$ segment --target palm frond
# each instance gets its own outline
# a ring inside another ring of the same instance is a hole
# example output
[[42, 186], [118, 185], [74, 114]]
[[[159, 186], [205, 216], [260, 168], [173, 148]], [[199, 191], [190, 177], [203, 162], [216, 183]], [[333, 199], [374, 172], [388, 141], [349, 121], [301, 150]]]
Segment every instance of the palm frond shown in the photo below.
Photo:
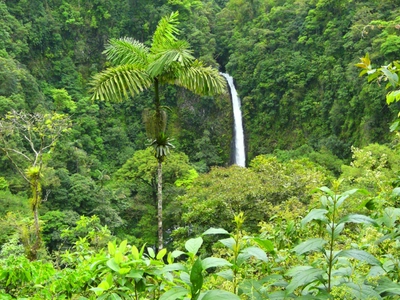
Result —
[[167, 44], [172, 43], [178, 39], [176, 37], [179, 33], [179, 29], [176, 27], [179, 23], [178, 18], [179, 12], [178, 11], [171, 13], [171, 15], [164, 17], [160, 20], [158, 24], [155, 32], [153, 36], [153, 39], [151, 47], [152, 52], [157, 52], [157, 49], [164, 47]]
[[92, 87], [89, 91], [93, 94], [92, 99], [93, 100], [99, 99], [100, 100], [121, 101], [128, 97], [129, 93], [133, 98], [133, 96], [150, 87], [152, 82], [147, 73], [137, 69], [137, 66], [133, 65], [124, 65], [115, 67], [109, 68], [102, 72], [95, 75], [90, 83]]
[[[196, 60], [192, 55], [192, 50], [189, 49], [189, 44], [185, 41], [178, 41], [172, 44], [168, 47], [170, 48], [159, 51], [154, 57], [153, 61], [149, 65], [147, 70], [149, 74], [152, 78], [158, 77], [158, 76], [163, 74], [170, 73], [168, 70], [173, 63], [177, 63], [181, 67], [187, 67], [191, 65]], [[173, 75], [172, 73], [168, 75]]]
[[145, 67], [148, 63], [148, 57], [149, 49], [142, 43], [134, 39], [127, 37], [119, 39], [111, 39], [105, 50], [102, 52], [107, 55], [107, 59], [111, 61], [113, 65], [134, 64]]
[[197, 94], [202, 95], [208, 95], [221, 94], [227, 91], [227, 85], [226, 80], [221, 76], [217, 70], [211, 67], [206, 67], [200, 62], [196, 60], [191, 66], [180, 70], [181, 72], [177, 78], [174, 83], [179, 86], [181, 86]]

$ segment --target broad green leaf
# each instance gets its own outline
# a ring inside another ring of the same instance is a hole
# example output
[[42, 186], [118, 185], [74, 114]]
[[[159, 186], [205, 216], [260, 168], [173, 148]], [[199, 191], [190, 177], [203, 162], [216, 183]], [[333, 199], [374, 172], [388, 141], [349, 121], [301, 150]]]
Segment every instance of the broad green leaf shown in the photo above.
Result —
[[244, 280], [240, 285], [240, 290], [251, 299], [254, 300], [261, 300], [268, 299], [267, 296], [265, 287], [263, 285], [264, 282], [259, 280], [251, 279], [253, 280]]
[[205, 270], [212, 267], [219, 267], [228, 266], [232, 266], [232, 264], [226, 260], [222, 258], [208, 257], [202, 260], [202, 266], [203, 270]]
[[171, 254], [173, 258], [177, 258], [178, 257], [181, 255], [186, 254], [185, 252], [178, 250], [174, 250]]
[[109, 268], [116, 272], [119, 272], [120, 268], [118, 264], [115, 260], [116, 259], [112, 258], [108, 260], [106, 264]]
[[268, 258], [265, 252], [261, 249], [257, 247], [247, 247], [240, 252], [243, 254], [247, 254], [265, 262], [268, 262]]
[[229, 281], [233, 281], [234, 275], [232, 270], [230, 269], [229, 269], [216, 273], [217, 275], [222, 277], [223, 278]]
[[113, 284], [113, 275], [110, 271], [106, 276], [106, 280], [110, 288]]
[[328, 210], [324, 209], [312, 209], [307, 215], [307, 216], [303, 218], [301, 222], [301, 226], [305, 226], [305, 225], [313, 220], [316, 220], [327, 221], [327, 219], [326, 215], [328, 212]]
[[382, 265], [380, 261], [376, 259], [373, 255], [365, 251], [357, 249], [351, 249], [347, 250], [343, 250], [339, 252], [335, 255], [335, 259], [337, 257], [345, 257], [357, 259], [357, 260], [362, 261], [374, 266], [380, 266]]
[[286, 291], [275, 291], [277, 292], [273, 292], [269, 294], [268, 293], [268, 298], [266, 299], [273, 300], [282, 300], [291, 299], [289, 298], [288, 298], [285, 292]]
[[222, 239], [218, 241], [220, 242], [224, 245], [229, 249], [233, 251], [234, 247], [236, 243], [236, 242], [231, 236], [230, 238]]
[[111, 293], [107, 299], [114, 300], [122, 300], [122, 299], [118, 294], [114, 293], [112, 293], [112, 295]]
[[114, 258], [116, 262], [117, 263], [119, 264], [123, 262], [124, 257], [122, 253], [120, 251], [116, 251], [115, 256], [114, 254]]
[[390, 228], [394, 228], [398, 219], [400, 215], [400, 208], [388, 207], [384, 209], [383, 215], [382, 217], [378, 219], [378, 221], [383, 222], [384, 225]]
[[113, 256], [114, 254], [115, 256], [115, 250], [116, 250], [114, 242], [110, 242], [112, 241], [108, 242], [108, 250], [109, 254]]
[[382, 295], [384, 293], [389, 296], [392, 295], [400, 295], [400, 285], [397, 283], [385, 277], [383, 277], [378, 280], [378, 284], [376, 288], [375, 289], [376, 292]]
[[155, 258], [155, 253], [153, 248], [149, 247], [147, 249], [148, 254], [150, 258]]
[[313, 268], [314, 267], [303, 265], [305, 266], [297, 266], [292, 268], [287, 271], [286, 270], [285, 276], [287, 276], [294, 277], [295, 275], [304, 271], [306, 271]]
[[130, 273], [124, 276], [130, 278], [141, 279], [143, 277], [144, 271], [142, 270], [132, 270], [129, 272]]
[[131, 268], [119, 268], [121, 269], [117, 272], [122, 275], [126, 274], [130, 272]]
[[175, 263], [167, 265], [162, 268], [162, 272], [178, 271], [179, 270], [183, 271], [187, 271], [187, 269], [183, 264], [179, 263]]
[[107, 281], [102, 281], [98, 286], [98, 288], [105, 290], [107, 290], [111, 287]]
[[156, 258], [157, 260], [161, 260], [165, 255], [167, 252], [167, 250], [168, 249], [164, 248], [158, 252]]
[[321, 187], [316, 190], [324, 191], [323, 192], [331, 196], [332, 197], [335, 195], [333, 191], [327, 187], [325, 186]]
[[289, 284], [286, 288], [286, 295], [288, 295], [294, 292], [298, 287], [310, 284], [311, 283], [318, 280], [319, 277], [323, 276], [324, 273], [325, 275], [325, 270], [318, 269], [311, 267], [306, 268], [308, 269], [304, 269], [301, 271], [295, 270], [295, 268], [291, 269], [291, 271], [286, 273], [293, 274], [293, 278]]
[[190, 239], [185, 243], [185, 248], [186, 248], [188, 252], [194, 255], [196, 255], [201, 246], [203, 242], [203, 239], [200, 237], [196, 238]]
[[349, 292], [353, 295], [353, 299], [372, 299], [377, 300], [382, 299], [380, 295], [375, 291], [374, 291], [372, 286], [363, 284], [361, 283], [356, 284], [352, 282], [348, 282], [343, 284], [349, 288], [351, 288]]
[[[345, 226], [345, 223], [340, 223], [342, 224], [336, 224], [335, 228], [334, 229], [333, 238], [336, 239], [340, 234], [343, 230]], [[327, 233], [331, 234], [331, 230]]]
[[388, 93], [386, 97], [386, 101], [388, 105], [394, 102], [395, 102], [399, 101], [400, 97], [400, 90], [395, 90], [397, 91], [392, 91]]
[[192, 284], [190, 280], [190, 276], [187, 272], [183, 271], [179, 274], [180, 279], [189, 286], [190, 286], [191, 288]]
[[320, 238], [314, 238], [305, 241], [296, 246], [293, 250], [299, 255], [312, 251], [315, 251], [321, 249], [326, 243], [326, 241], [324, 239]]
[[347, 198], [352, 195], [356, 193], [360, 193], [366, 195], [368, 194], [368, 191], [363, 189], [351, 189], [353, 190], [348, 190], [339, 195], [338, 196], [336, 204], [336, 207], [340, 207]]
[[[89, 289], [94, 292], [97, 296], [99, 296], [103, 294], [104, 290], [103, 288], [93, 287]], [[13, 298], [9, 298], [7, 299], [11, 299]], [[1, 297], [1, 293], [0, 295]]]
[[396, 196], [400, 196], [400, 187], [397, 187], [392, 190], [392, 195]]
[[140, 256], [139, 258], [139, 252], [137, 247], [133, 245], [131, 251], [132, 255], [134, 259], [135, 260], [139, 260]]
[[236, 295], [230, 292], [223, 290], [209, 290], [203, 294], [197, 299], [202, 300], [240, 300], [239, 296]]
[[222, 228], [211, 228], [207, 230], [202, 234], [204, 235], [221, 234], [227, 234], [229, 235], [230, 233], [224, 229]]
[[256, 238], [252, 239], [260, 246], [266, 250], [268, 252], [274, 252], [274, 247], [273, 242], [267, 239]]
[[119, 246], [119, 250], [121, 253], [125, 253], [127, 245], [127, 240], [123, 240], [120, 244]]
[[173, 287], [173, 288], [162, 295], [161, 296], [159, 299], [162, 300], [176, 300], [187, 295], [189, 291], [182, 287]]
[[361, 223], [368, 224], [377, 225], [376, 221], [373, 219], [367, 216], [359, 214], [351, 214], [344, 216], [339, 222], [338, 224], [345, 223]]
[[385, 67], [382, 67], [381, 70], [387, 78], [392, 86], [393, 87], [395, 88], [397, 86], [398, 82], [398, 75], [396, 73], [392, 72]]
[[247, 252], [240, 252], [240, 253], [237, 258], [236, 263], [237, 266], [240, 266], [249, 259], [252, 255]]

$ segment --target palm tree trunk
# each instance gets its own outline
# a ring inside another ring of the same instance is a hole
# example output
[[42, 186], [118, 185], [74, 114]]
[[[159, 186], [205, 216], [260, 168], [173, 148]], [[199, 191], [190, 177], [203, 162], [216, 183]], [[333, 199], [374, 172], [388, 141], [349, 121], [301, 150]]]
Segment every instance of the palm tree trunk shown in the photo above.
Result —
[[163, 211], [162, 202], [162, 161], [158, 159], [157, 179], [158, 177], [157, 184], [157, 207], [158, 227], [158, 249], [159, 251], [164, 248], [163, 247], [163, 234], [162, 215]]
[[[163, 228], [162, 224], [163, 218], [162, 213], [163, 215], [162, 198], [162, 157], [157, 157], [158, 162], [157, 177], [157, 209], [158, 231], [158, 250], [163, 249]], [[160, 134], [162, 129], [161, 122], [161, 112], [159, 92], [159, 83], [156, 77], [154, 81], [155, 101], [155, 105], [156, 117], [155, 122], [157, 122], [156, 127], [156, 138]]]

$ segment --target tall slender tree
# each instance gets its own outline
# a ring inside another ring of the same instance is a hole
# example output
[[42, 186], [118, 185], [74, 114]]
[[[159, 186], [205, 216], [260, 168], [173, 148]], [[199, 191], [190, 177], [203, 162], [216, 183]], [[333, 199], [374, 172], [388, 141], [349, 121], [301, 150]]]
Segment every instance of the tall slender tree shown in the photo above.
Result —
[[170, 15], [165, 17], [160, 20], [153, 36], [150, 48], [138, 41], [131, 38], [111, 39], [104, 52], [112, 66], [93, 77], [91, 90], [93, 100], [122, 101], [152, 87], [154, 91], [154, 108], [153, 113], [146, 113], [146, 129], [152, 140], [152, 144], [155, 149], [155, 156], [158, 161], [157, 182], [158, 239], [158, 250], [163, 249], [162, 208], [162, 163], [171, 146], [170, 142], [165, 130], [166, 126], [166, 112], [161, 104], [160, 97], [160, 87], [169, 84], [180, 86], [200, 95], [212, 95], [222, 93], [226, 90], [226, 82], [216, 69], [205, 65], [193, 57], [188, 42], [178, 39], [178, 12], [174, 12]]

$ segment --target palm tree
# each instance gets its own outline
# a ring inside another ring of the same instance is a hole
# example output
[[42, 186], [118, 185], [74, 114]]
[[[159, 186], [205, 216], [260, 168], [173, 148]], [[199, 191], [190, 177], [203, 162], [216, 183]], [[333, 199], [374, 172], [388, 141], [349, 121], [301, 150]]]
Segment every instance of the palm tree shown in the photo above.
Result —
[[159, 22], [152, 39], [152, 43], [150, 48], [142, 43], [131, 38], [112, 39], [104, 52], [112, 66], [93, 77], [91, 84], [92, 99], [119, 101], [126, 99], [152, 87], [154, 91], [154, 113], [148, 113], [147, 124], [152, 124], [152, 128], [148, 133], [152, 138], [152, 144], [155, 150], [155, 155], [158, 161], [157, 201], [158, 221], [158, 247], [160, 251], [163, 247], [162, 210], [162, 163], [172, 145], [165, 131], [166, 113], [160, 102], [160, 87], [167, 84], [180, 86], [200, 95], [211, 95], [223, 93], [226, 89], [226, 82], [216, 69], [207, 66], [193, 57], [188, 42], [176, 39], [179, 32], [178, 27], [178, 11], [162, 18]]

